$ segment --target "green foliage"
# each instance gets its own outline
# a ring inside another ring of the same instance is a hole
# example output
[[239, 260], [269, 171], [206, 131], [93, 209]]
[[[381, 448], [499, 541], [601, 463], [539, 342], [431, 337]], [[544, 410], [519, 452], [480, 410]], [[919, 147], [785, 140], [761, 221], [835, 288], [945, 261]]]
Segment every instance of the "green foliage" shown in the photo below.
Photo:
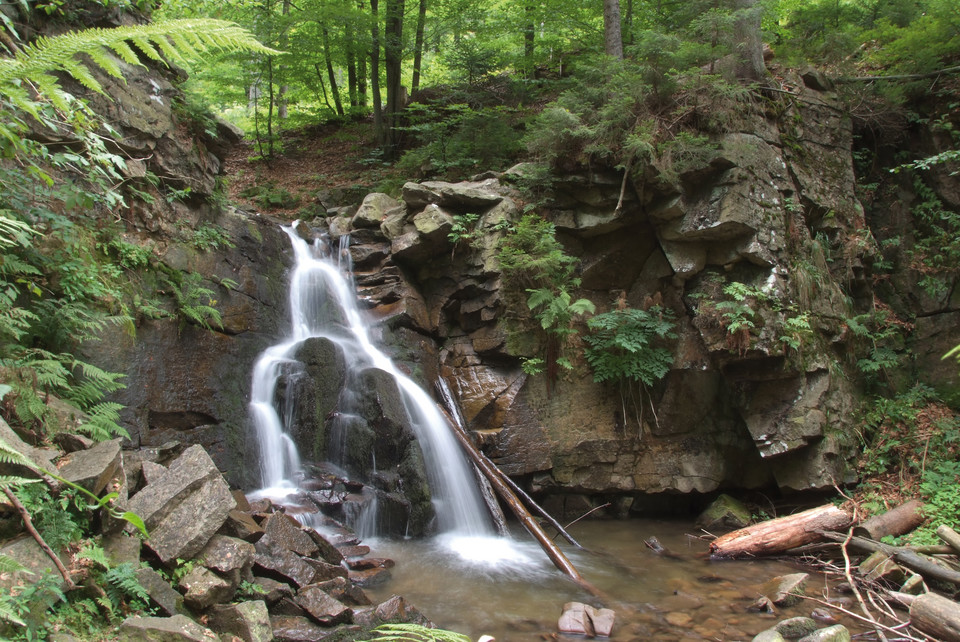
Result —
[[376, 635], [369, 642], [470, 642], [470, 638], [462, 634], [446, 630], [408, 623], [391, 623], [380, 625], [371, 631]]
[[[541, 288], [528, 290], [529, 296], [527, 302], [528, 308], [535, 312], [542, 329], [559, 336], [566, 336], [576, 332], [569, 325], [574, 317], [594, 312], [596, 307], [588, 299], [581, 299], [573, 300], [570, 294], [562, 285], [555, 290], [548, 288]], [[579, 283], [574, 281], [574, 286]]]
[[46, 637], [45, 625], [47, 624], [50, 609], [60, 602], [66, 602], [67, 598], [61, 587], [62, 579], [58, 574], [47, 572], [30, 582], [17, 587], [9, 592], [0, 592], [0, 611], [11, 613], [13, 617], [4, 617], [9, 622], [21, 622], [25, 624], [10, 632], [15, 636], [9, 639], [32, 641], [39, 640]]
[[13, 491], [31, 516], [34, 525], [45, 541], [56, 551], [61, 550], [69, 544], [81, 539], [88, 524], [88, 519], [83, 510], [82, 501], [78, 509], [78, 495], [74, 489], [61, 492], [58, 497], [53, 496], [45, 484], [29, 484], [17, 488]]
[[664, 340], [676, 338], [673, 310], [654, 306], [648, 310], [630, 309], [617, 309], [593, 317], [586, 323], [591, 332], [583, 337], [589, 347], [585, 350], [586, 358], [593, 370], [595, 381], [634, 381], [646, 386], [653, 386], [667, 374], [673, 362], [673, 352], [659, 344]]
[[902, 346], [904, 325], [898, 321], [889, 309], [877, 307], [874, 311], [855, 316], [846, 320], [846, 324], [856, 337], [860, 338], [864, 349], [859, 350], [863, 355], [857, 361], [857, 368], [873, 380], [900, 365], [902, 358]]
[[[174, 298], [177, 314], [181, 321], [181, 325], [191, 323], [207, 330], [222, 329], [222, 317], [216, 307], [217, 301], [215, 292], [203, 284], [203, 276], [195, 272], [183, 272], [167, 268], [162, 275], [164, 291]], [[232, 280], [226, 279], [220, 283], [223, 288], [230, 289], [236, 285]]]
[[405, 110], [411, 124], [399, 129], [414, 135], [418, 146], [406, 152], [398, 162], [396, 167], [402, 172], [419, 176], [436, 176], [452, 179], [485, 170], [501, 170], [514, 160], [522, 148], [513, 123], [514, 111], [504, 106], [474, 108], [466, 104], [437, 105], [414, 103]]
[[497, 255], [506, 281], [510, 285], [528, 289], [566, 285], [572, 281], [574, 268], [577, 261], [574, 257], [567, 255], [562, 245], [556, 238], [555, 225], [534, 214], [527, 214], [518, 221], [500, 241]]
[[241, 196], [252, 199], [257, 205], [263, 209], [291, 209], [297, 207], [301, 200], [282, 187], [277, 187], [269, 182], [265, 184], [253, 185], [240, 192]]
[[223, 228], [218, 225], [206, 223], [201, 223], [189, 236], [189, 242], [197, 249], [204, 252], [226, 248], [232, 248], [236, 246], [231, 240], [229, 233]]
[[481, 215], [474, 213], [453, 215], [453, 223], [448, 234], [448, 239], [454, 247], [463, 242], [470, 244], [477, 239], [477, 225]]

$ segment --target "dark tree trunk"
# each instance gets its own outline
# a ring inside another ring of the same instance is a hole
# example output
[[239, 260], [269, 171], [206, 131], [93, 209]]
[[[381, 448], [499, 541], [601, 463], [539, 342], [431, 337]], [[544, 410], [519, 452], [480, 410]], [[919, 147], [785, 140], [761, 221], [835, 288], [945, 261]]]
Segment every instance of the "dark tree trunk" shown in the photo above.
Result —
[[326, 68], [332, 96], [335, 104], [336, 111], [339, 116], [343, 116], [344, 112], [334, 69], [330, 51], [328, 30], [322, 26], [322, 38]]
[[621, 32], [620, 9], [620, 5], [619, 0], [604, 0], [604, 16], [605, 50], [606, 54], [620, 60], [623, 60], [623, 45]]
[[424, 45], [424, 36], [427, 6], [427, 0], [419, 0], [419, 7], [416, 31], [414, 54], [413, 74], [411, 85], [411, 95], [416, 94], [419, 88], [421, 73], [422, 58]]
[[386, 158], [391, 159], [396, 158], [396, 124], [397, 116], [403, 108], [401, 80], [403, 20], [404, 14], [404, 0], [387, 0], [385, 15], [384, 42], [384, 57], [386, 81], [386, 106], [383, 116], [383, 145]]
[[529, 0], [525, 3], [524, 10], [525, 14], [523, 31], [524, 41], [524, 72], [526, 77], [531, 78], [535, 75], [535, 36], [536, 32], [535, 9]]
[[358, 107], [358, 92], [357, 63], [354, 48], [354, 44], [356, 40], [352, 25], [348, 24], [345, 26], [347, 43], [345, 52], [347, 65], [348, 89], [349, 102], [351, 107]]
[[383, 112], [379, 82], [380, 37], [379, 28], [379, 14], [378, 10], [379, 0], [370, 0], [372, 18], [371, 25], [372, 42], [370, 56], [370, 81], [373, 104], [374, 128], [377, 142], [382, 145], [385, 140], [385, 130], [383, 118]]
[[767, 73], [763, 58], [763, 45], [761, 37], [761, 8], [756, 0], [733, 0], [733, 7], [736, 13], [734, 23], [734, 44], [736, 61], [734, 71], [737, 78], [744, 80], [759, 81], [765, 78]]

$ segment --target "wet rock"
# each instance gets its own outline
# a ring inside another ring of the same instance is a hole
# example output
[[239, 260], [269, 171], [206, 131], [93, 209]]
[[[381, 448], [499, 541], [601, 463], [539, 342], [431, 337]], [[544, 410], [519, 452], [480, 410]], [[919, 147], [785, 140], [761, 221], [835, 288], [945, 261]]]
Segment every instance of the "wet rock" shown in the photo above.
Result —
[[300, 616], [273, 615], [269, 618], [274, 638], [278, 642], [314, 642], [330, 635], [332, 631], [319, 626], [306, 617]]
[[348, 570], [342, 566], [328, 563], [322, 560], [306, 558], [303, 560], [314, 569], [315, 573], [313, 582], [317, 582], [326, 581], [335, 578], [348, 576]]
[[256, 552], [263, 553], [278, 551], [290, 551], [304, 557], [315, 555], [319, 549], [314, 540], [303, 530], [298, 522], [291, 517], [283, 513], [273, 513], [263, 525], [264, 529], [264, 534], [256, 544]]
[[255, 577], [254, 583], [261, 588], [263, 598], [266, 603], [271, 606], [283, 598], [291, 598], [294, 594], [293, 588], [288, 584], [271, 578], [263, 577]]
[[[331, 564], [340, 565], [346, 556], [342, 550], [335, 546], [325, 537], [322, 534], [311, 528], [304, 528], [305, 532], [310, 536], [318, 548], [318, 555], [325, 561]], [[369, 553], [369, 547], [358, 547], [361, 548], [366, 548]]]
[[225, 535], [235, 537], [248, 541], [257, 541], [264, 533], [263, 529], [253, 518], [249, 513], [234, 509], [228, 512], [227, 519], [219, 531]]
[[255, 546], [243, 540], [222, 535], [214, 535], [198, 556], [204, 566], [219, 573], [228, 574], [237, 571], [249, 570], [252, 565], [255, 552]]
[[363, 587], [367, 587], [376, 586], [385, 582], [391, 578], [391, 573], [388, 568], [379, 567], [358, 571], [349, 571], [348, 576], [349, 580], [358, 586]]
[[379, 568], [388, 569], [395, 567], [395, 563], [392, 559], [384, 558], [361, 558], [357, 559], [351, 559], [346, 561], [348, 568], [353, 571], [360, 571]]
[[895, 562], [887, 555], [877, 550], [861, 562], [857, 570], [859, 574], [869, 581], [883, 581], [887, 582], [891, 585], [900, 585], [906, 580], [906, 573], [904, 569]]
[[786, 642], [786, 639], [775, 629], [768, 629], [760, 633], [753, 637], [751, 642]]
[[844, 626], [839, 624], [830, 627], [818, 630], [800, 639], [800, 642], [851, 642], [851, 635], [848, 629]]
[[226, 605], [216, 605], [207, 613], [209, 626], [218, 632], [235, 635], [245, 642], [267, 642], [274, 639], [269, 615], [266, 604], [258, 600]]
[[179, 588], [184, 591], [184, 601], [190, 608], [201, 610], [208, 608], [214, 604], [227, 602], [233, 597], [236, 586], [205, 567], [199, 566], [192, 570], [179, 581]]
[[698, 516], [695, 522], [695, 526], [708, 532], [716, 533], [747, 527], [751, 521], [750, 511], [741, 502], [726, 494], [721, 494]]
[[774, 605], [782, 607], [795, 605], [800, 599], [809, 576], [807, 573], [796, 573], [777, 577], [764, 584], [760, 591], [761, 595], [769, 598]]
[[376, 619], [381, 623], [385, 622], [398, 623], [410, 623], [424, 625], [431, 625], [430, 621], [415, 607], [410, 604], [401, 596], [392, 596], [391, 598], [377, 605], [373, 612]]
[[337, 577], [330, 580], [317, 583], [316, 586], [332, 597], [345, 604], [353, 606], [367, 606], [372, 604], [371, 600], [362, 589], [343, 577]]
[[261, 575], [270, 575], [281, 581], [289, 581], [298, 587], [305, 586], [314, 582], [316, 575], [315, 568], [295, 554], [289, 551], [278, 551], [280, 552], [257, 553], [254, 558], [255, 568], [259, 569]]
[[354, 228], [374, 228], [379, 229], [383, 221], [389, 216], [397, 212], [402, 212], [402, 204], [398, 201], [386, 194], [380, 193], [372, 193], [365, 196], [351, 223]]
[[811, 613], [811, 617], [815, 620], [826, 623], [836, 623], [836, 618], [833, 613], [829, 610], [824, 608], [815, 608]]
[[120, 626], [120, 632], [122, 639], [132, 642], [216, 642], [220, 639], [214, 632], [198, 624], [184, 615], [179, 614], [168, 618], [132, 616], [126, 619]]
[[562, 613], [558, 621], [558, 628], [561, 633], [570, 633], [592, 637], [607, 637], [611, 635], [615, 620], [615, 613], [610, 609], [597, 609], [589, 605], [577, 602], [571, 602], [564, 605]]
[[169, 582], [153, 569], [149, 568], [139, 568], [136, 572], [137, 580], [146, 591], [152, 604], [159, 608], [161, 612], [169, 616], [177, 615], [183, 612], [183, 596], [172, 587]]
[[199, 552], [224, 522], [230, 510], [235, 507], [235, 502], [225, 482], [210, 457], [201, 446], [196, 445], [189, 448], [169, 466], [165, 474], [130, 498], [129, 509], [143, 519], [150, 534], [147, 544], [164, 562], [191, 558]]
[[326, 626], [331, 626], [352, 621], [352, 610], [348, 607], [315, 585], [302, 588], [293, 600], [302, 608], [316, 621]]
[[360, 557], [370, 554], [370, 548], [365, 545], [356, 545], [350, 546], [337, 547], [343, 558]]
[[679, 612], [669, 612], [664, 617], [667, 622], [672, 626], [683, 628], [689, 628], [693, 622], [692, 616], [687, 613]]
[[782, 621], [777, 624], [775, 630], [788, 640], [799, 639], [814, 632], [819, 627], [814, 619], [806, 617], [794, 617]]
[[768, 597], [764, 595], [760, 595], [751, 605], [746, 608], [748, 612], [764, 613], [771, 614], [775, 613], [776, 609], [772, 600]]

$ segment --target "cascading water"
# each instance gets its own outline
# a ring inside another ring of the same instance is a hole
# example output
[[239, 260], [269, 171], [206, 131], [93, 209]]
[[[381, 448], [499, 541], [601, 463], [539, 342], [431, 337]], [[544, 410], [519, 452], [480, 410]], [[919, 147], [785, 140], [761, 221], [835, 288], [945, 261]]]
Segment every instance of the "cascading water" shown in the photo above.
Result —
[[493, 538], [494, 531], [471, 465], [463, 454], [445, 419], [427, 393], [399, 370], [383, 352], [374, 345], [357, 304], [354, 287], [350, 280], [349, 254], [344, 245], [334, 254], [322, 243], [308, 244], [293, 227], [284, 227], [294, 249], [295, 263], [290, 282], [290, 334], [284, 341], [264, 351], [254, 366], [250, 410], [260, 444], [262, 489], [255, 494], [281, 500], [296, 490], [295, 478], [300, 472], [300, 461], [295, 444], [289, 433], [289, 419], [282, 417], [276, 402], [278, 384], [284, 372], [296, 364], [294, 354], [306, 339], [321, 337], [337, 343], [347, 361], [348, 370], [356, 372], [369, 367], [379, 368], [393, 377], [402, 396], [411, 427], [422, 449], [439, 531], [460, 538]]

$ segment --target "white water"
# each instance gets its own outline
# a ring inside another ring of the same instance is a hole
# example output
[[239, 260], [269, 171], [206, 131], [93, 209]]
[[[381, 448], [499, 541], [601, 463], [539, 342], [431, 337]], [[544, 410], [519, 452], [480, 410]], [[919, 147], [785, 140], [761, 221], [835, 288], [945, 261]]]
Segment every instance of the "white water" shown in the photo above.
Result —
[[[254, 366], [250, 410], [261, 448], [261, 488], [255, 495], [281, 501], [296, 490], [301, 463], [293, 441], [288, 432], [289, 417], [282, 417], [275, 403], [277, 385], [283, 370], [295, 363], [293, 357], [303, 340], [322, 336], [339, 344], [349, 369], [378, 368], [393, 376], [403, 397], [411, 426], [423, 452], [439, 532], [446, 535], [440, 542], [452, 550], [462, 549], [475, 556], [477, 547], [465, 546], [463, 538], [474, 543], [495, 537], [491, 520], [478, 488], [472, 466], [466, 459], [445, 419], [430, 396], [413, 381], [401, 373], [391, 361], [371, 340], [366, 322], [357, 304], [354, 287], [349, 276], [349, 264], [341, 265], [341, 257], [349, 263], [349, 252], [339, 247], [335, 257], [322, 243], [309, 244], [298, 235], [294, 227], [283, 227], [291, 241], [296, 259], [290, 282], [290, 310], [291, 326], [288, 338], [263, 352]], [[492, 552], [491, 559], [502, 558], [504, 554]]]

